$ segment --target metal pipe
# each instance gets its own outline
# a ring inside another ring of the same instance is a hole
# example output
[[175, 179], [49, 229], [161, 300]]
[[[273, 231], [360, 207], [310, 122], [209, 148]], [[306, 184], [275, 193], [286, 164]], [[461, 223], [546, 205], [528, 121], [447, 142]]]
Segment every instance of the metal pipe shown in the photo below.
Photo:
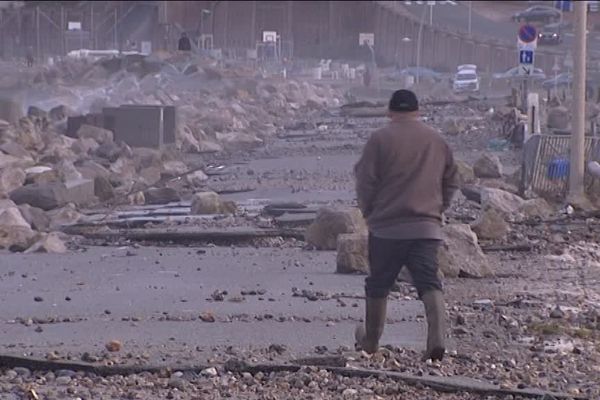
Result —
[[416, 66], [416, 83], [418, 84], [420, 81], [420, 67], [421, 57], [422, 37], [422, 33], [427, 7], [425, 6], [424, 5], [419, 27], [417, 43]]

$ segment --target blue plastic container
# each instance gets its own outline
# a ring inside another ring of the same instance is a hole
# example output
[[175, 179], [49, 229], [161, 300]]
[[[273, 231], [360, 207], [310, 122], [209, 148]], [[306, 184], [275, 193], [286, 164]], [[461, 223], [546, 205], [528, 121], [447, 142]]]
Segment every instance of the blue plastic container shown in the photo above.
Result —
[[554, 180], [566, 178], [569, 176], [569, 168], [570, 162], [566, 159], [557, 159], [550, 162], [548, 166], [548, 173], [547, 171], [548, 178]]

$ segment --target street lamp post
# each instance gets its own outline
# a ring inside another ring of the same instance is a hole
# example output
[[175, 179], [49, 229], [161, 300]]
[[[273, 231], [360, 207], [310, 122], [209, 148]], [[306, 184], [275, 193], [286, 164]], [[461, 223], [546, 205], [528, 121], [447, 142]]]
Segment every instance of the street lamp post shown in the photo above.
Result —
[[408, 44], [412, 42], [412, 39], [408, 37], [403, 37], [401, 40], [403, 44], [403, 56], [405, 60], [405, 68], [408, 68], [409, 66], [408, 62], [409, 58], [407, 54], [406, 48], [408, 47]]

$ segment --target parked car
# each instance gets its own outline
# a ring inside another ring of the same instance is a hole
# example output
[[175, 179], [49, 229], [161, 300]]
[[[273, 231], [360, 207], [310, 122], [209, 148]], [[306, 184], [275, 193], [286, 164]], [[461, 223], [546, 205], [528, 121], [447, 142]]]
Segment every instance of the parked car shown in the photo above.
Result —
[[539, 5], [530, 7], [523, 11], [517, 13], [513, 15], [512, 19], [517, 22], [530, 22], [534, 21], [548, 23], [557, 22], [561, 20], [561, 11], [552, 7], [546, 6]]
[[551, 24], [545, 26], [541, 28], [538, 34], [538, 45], [557, 45], [562, 43], [562, 39], [559, 24]]
[[562, 73], [550, 79], [546, 80], [542, 82], [542, 86], [544, 90], [552, 89], [556, 87], [558, 88], [567, 86], [572, 85], [573, 81], [573, 75], [570, 73]]
[[472, 64], [465, 64], [457, 67], [457, 72], [454, 77], [453, 82], [453, 91], [457, 93], [464, 92], [475, 92], [479, 91], [480, 81], [479, 77], [477, 73], [477, 66]]
[[[525, 75], [519, 75], [519, 67], [514, 67], [504, 72], [498, 73], [493, 73], [492, 78], [497, 80], [501, 79], [512, 80], [522, 79], [526, 77]], [[546, 79], [546, 75], [542, 69], [538, 68], [534, 68], [533, 73], [528, 77], [534, 80], [542, 80]]]

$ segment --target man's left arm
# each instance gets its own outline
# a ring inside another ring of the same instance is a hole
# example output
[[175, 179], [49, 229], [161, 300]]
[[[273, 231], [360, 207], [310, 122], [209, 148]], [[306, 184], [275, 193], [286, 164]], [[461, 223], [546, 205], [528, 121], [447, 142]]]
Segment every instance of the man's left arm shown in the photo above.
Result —
[[443, 211], [445, 211], [450, 207], [453, 198], [456, 192], [459, 188], [459, 178], [458, 169], [453, 156], [452, 150], [446, 144], [446, 161], [445, 168], [443, 176], [442, 184], [443, 204]]

